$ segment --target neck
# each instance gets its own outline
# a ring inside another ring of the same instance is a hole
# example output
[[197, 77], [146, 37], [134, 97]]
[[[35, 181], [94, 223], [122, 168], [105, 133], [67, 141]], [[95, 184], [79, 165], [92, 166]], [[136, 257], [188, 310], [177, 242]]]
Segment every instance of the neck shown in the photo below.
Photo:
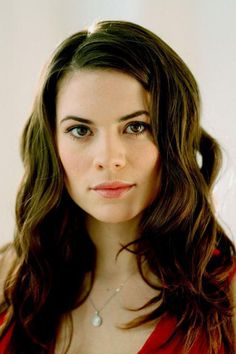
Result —
[[126, 222], [114, 224], [102, 223], [95, 219], [88, 217], [86, 221], [87, 230], [96, 248], [96, 266], [95, 277], [97, 280], [106, 281], [114, 280], [116, 283], [125, 279], [130, 275], [137, 271], [136, 256], [127, 250], [123, 250], [117, 257], [117, 255], [122, 246], [134, 240], [137, 236], [138, 220], [134, 220]]

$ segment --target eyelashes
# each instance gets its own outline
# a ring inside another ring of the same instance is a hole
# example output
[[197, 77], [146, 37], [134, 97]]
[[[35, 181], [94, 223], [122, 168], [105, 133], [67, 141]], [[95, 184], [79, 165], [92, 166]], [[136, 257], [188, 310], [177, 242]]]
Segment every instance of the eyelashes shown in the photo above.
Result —
[[147, 130], [150, 131], [150, 124], [143, 122], [137, 121], [135, 122], [130, 123], [126, 126], [125, 130], [127, 134], [131, 134], [138, 135], [143, 133], [147, 131]]
[[89, 135], [92, 135], [90, 128], [84, 125], [81, 124], [76, 126], [68, 128], [66, 131], [66, 133], [68, 133], [75, 138], [80, 139]]
[[[144, 134], [146, 132], [151, 132], [151, 125], [148, 123], [141, 121], [132, 121], [125, 126], [123, 130], [123, 134], [126, 134], [136, 136]], [[94, 133], [92, 129], [88, 126], [83, 124], [77, 124], [66, 129], [65, 132], [66, 133], [70, 134], [71, 137], [77, 140], [85, 139], [86, 138], [94, 135]]]

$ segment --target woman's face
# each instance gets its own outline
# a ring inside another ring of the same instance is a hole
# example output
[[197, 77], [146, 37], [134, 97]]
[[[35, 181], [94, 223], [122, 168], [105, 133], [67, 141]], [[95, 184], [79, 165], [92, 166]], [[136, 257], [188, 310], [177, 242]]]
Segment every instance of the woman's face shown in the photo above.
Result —
[[103, 222], [112, 223], [124, 222], [139, 216], [157, 195], [160, 177], [160, 156], [151, 134], [148, 100], [148, 94], [137, 80], [127, 74], [112, 70], [102, 70], [83, 70], [67, 74], [60, 84], [56, 102], [57, 133], [56, 135], [58, 151], [65, 173], [65, 184], [72, 199], [91, 217]]

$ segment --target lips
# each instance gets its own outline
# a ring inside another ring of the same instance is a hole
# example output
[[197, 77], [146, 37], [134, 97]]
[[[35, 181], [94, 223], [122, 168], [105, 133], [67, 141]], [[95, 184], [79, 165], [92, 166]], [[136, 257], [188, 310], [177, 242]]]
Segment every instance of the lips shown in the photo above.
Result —
[[132, 184], [118, 181], [112, 181], [114, 182], [110, 182], [102, 183], [97, 185], [92, 188], [90, 188], [101, 196], [107, 198], [118, 198], [122, 196], [131, 190], [135, 185], [136, 184]]

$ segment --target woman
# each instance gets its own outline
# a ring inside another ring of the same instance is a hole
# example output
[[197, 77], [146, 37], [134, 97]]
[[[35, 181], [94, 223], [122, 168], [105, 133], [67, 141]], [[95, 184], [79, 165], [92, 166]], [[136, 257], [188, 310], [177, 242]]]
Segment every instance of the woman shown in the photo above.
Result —
[[118, 21], [105, 21], [97, 24], [92, 31], [82, 31], [65, 40], [55, 52], [47, 68], [30, 117], [24, 131], [22, 143], [22, 156], [25, 168], [25, 175], [17, 197], [16, 212], [17, 227], [14, 242], [3, 252], [2, 261], [7, 272], [1, 309], [1, 343], [4, 353], [63, 353], [102, 354], [201, 353], [234, 353], [233, 307], [232, 289], [235, 263], [235, 248], [215, 218], [211, 197], [212, 186], [218, 171], [221, 156], [217, 142], [202, 129], [199, 123], [199, 94], [195, 80], [185, 64], [169, 46], [151, 32], [135, 24]]

